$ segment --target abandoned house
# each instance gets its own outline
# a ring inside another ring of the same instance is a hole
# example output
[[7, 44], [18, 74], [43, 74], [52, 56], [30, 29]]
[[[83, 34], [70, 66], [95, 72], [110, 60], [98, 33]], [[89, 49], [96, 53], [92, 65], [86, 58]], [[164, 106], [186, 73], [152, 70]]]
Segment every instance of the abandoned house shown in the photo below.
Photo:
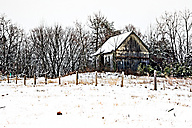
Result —
[[98, 70], [113, 71], [124, 71], [127, 73], [133, 73], [137, 71], [137, 68], [140, 63], [147, 64], [149, 63], [149, 51], [147, 47], [139, 37], [133, 32], [130, 32], [122, 34], [109, 38], [94, 54], [96, 57], [96, 62], [97, 68]]

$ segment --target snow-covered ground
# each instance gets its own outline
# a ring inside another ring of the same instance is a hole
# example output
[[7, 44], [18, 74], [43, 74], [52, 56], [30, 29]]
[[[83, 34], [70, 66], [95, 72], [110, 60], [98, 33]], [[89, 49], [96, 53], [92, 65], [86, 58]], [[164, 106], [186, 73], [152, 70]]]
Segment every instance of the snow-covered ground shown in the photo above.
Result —
[[[124, 81], [124, 87], [120, 87], [121, 83], [121, 74], [115, 73], [98, 73], [98, 85], [95, 87], [95, 73], [85, 73], [83, 74], [79, 74], [79, 85], [75, 85], [75, 74], [61, 78], [61, 85], [58, 85], [58, 79], [48, 79], [49, 84], [45, 85], [44, 82], [44, 78], [38, 78], [36, 87], [33, 87], [33, 79], [27, 79], [27, 86], [23, 86], [23, 80], [19, 80], [17, 85], [15, 84], [13, 79], [8, 85], [6, 81], [0, 81], [0, 128], [27, 128], [58, 127], [65, 128], [63, 127], [72, 128], [124, 128], [145, 128], [152, 127], [150, 128], [161, 127], [175, 127], [192, 128], [192, 92], [189, 91], [192, 84], [192, 79], [173, 79], [173, 86], [168, 84], [165, 78], [157, 78], [158, 83], [157, 92], [153, 90], [153, 77], [145, 77], [125, 76]], [[63, 115], [57, 115], [57, 112], [61, 112]]]

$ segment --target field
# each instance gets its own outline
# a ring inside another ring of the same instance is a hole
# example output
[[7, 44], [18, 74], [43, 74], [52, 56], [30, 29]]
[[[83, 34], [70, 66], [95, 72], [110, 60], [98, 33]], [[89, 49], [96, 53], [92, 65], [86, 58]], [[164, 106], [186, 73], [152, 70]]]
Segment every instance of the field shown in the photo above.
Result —
[[95, 87], [95, 73], [83, 73], [79, 75], [79, 84], [75, 85], [75, 74], [64, 77], [61, 78], [61, 85], [58, 85], [58, 79], [48, 79], [48, 84], [44, 85], [44, 78], [37, 78], [37, 84], [34, 88], [33, 79], [27, 79], [27, 86], [23, 86], [23, 79], [20, 79], [16, 85], [13, 79], [8, 85], [7, 81], [0, 81], [0, 128], [35, 128], [50, 127], [65, 128], [63, 127], [72, 128], [124, 128], [139, 128], [143, 127], [145, 128], [152, 127], [150, 128], [161, 127], [177, 127], [192, 128], [192, 92], [189, 91], [192, 84], [192, 79], [171, 79], [172, 84], [171, 86], [165, 78], [157, 78], [157, 91], [152, 90], [154, 89], [153, 77], [147, 77], [125, 76], [124, 81], [124, 86], [121, 88], [121, 74], [115, 73], [98, 73], [98, 85]]

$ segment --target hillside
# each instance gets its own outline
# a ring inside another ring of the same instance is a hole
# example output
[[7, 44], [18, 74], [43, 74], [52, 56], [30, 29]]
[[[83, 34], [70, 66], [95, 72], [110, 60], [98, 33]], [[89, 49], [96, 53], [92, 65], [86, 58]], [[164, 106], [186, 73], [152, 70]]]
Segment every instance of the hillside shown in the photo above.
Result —
[[131, 128], [140, 127], [183, 127], [188, 128], [192, 127], [192, 94], [189, 90], [192, 83], [192, 79], [172, 79], [173, 85], [169, 85], [165, 78], [157, 78], [157, 91], [153, 90], [153, 77], [147, 77], [125, 76], [124, 81], [124, 87], [120, 87], [121, 81], [121, 74], [115, 73], [98, 73], [98, 85], [95, 87], [95, 73], [83, 73], [79, 75], [79, 84], [75, 85], [75, 74], [61, 78], [61, 85], [57, 84], [58, 79], [48, 79], [48, 84], [44, 85], [44, 78], [38, 78], [36, 87], [33, 87], [33, 79], [27, 79], [27, 86], [22, 85], [23, 79], [19, 80], [17, 85], [15, 84], [13, 79], [8, 85], [6, 81], [1, 81], [0, 86], [0, 128], [20, 128], [49, 127], [88, 128], [92, 127], [99, 128], [122, 128], [133, 127]]

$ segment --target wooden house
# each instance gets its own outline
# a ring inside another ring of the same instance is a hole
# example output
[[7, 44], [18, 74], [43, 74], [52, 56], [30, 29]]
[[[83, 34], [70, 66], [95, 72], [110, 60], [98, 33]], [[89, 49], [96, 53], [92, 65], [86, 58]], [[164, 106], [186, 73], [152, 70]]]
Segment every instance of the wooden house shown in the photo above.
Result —
[[122, 34], [109, 38], [94, 54], [96, 57], [96, 61], [97, 69], [101, 70], [110, 71], [125, 71], [129, 73], [133, 73], [137, 71], [137, 68], [140, 63], [143, 63], [148, 64], [149, 62], [149, 51], [147, 47], [141, 39], [133, 32], [130, 32]]

